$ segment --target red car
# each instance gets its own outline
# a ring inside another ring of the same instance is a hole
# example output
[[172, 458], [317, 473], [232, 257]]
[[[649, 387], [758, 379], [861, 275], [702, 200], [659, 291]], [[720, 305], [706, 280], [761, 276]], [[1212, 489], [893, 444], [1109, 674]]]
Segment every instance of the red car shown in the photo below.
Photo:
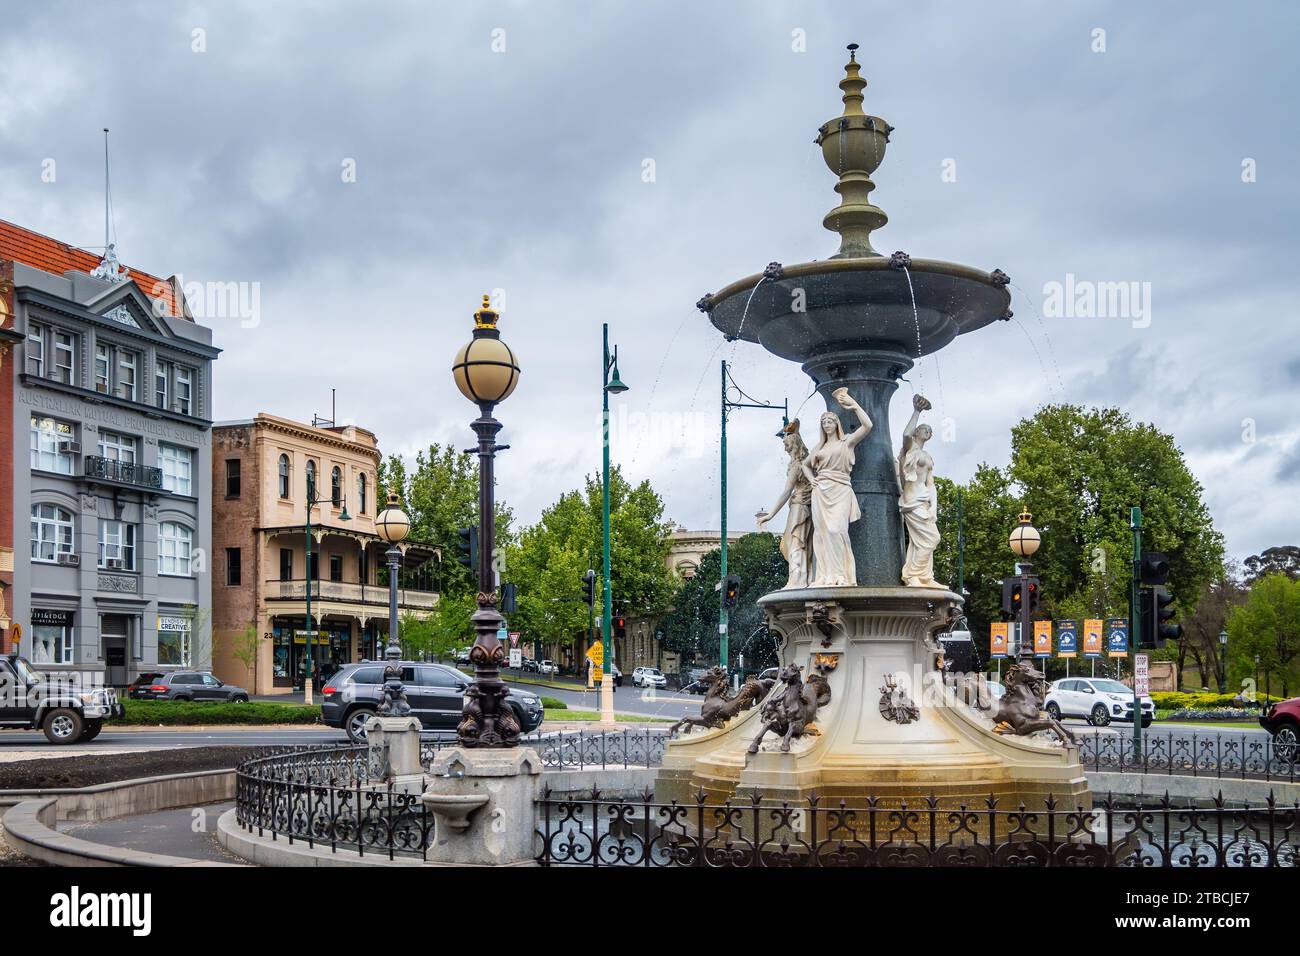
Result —
[[1293, 698], [1280, 702], [1267, 705], [1259, 719], [1261, 726], [1272, 735], [1274, 754], [1280, 759], [1287, 762], [1300, 762], [1300, 698]]

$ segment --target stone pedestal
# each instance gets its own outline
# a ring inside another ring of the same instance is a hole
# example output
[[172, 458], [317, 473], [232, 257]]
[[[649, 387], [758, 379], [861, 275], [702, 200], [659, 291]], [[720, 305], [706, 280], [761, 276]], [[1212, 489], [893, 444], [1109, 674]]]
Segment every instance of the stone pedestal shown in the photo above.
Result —
[[392, 780], [397, 785], [422, 781], [423, 773], [420, 758], [420, 738], [421, 724], [417, 717], [408, 716], [404, 717], [375, 717], [366, 725], [367, 735], [368, 763], [372, 779]]
[[[771, 627], [783, 637], [782, 662], [802, 665], [804, 675], [820, 671], [831, 688], [831, 702], [816, 714], [817, 733], [794, 740], [788, 753], [779, 752], [780, 739], [768, 734], [759, 754], [746, 753], [762, 725], [760, 705], [740, 714], [722, 729], [690, 734], [668, 744], [656, 787], [656, 799], [692, 803], [701, 788], [712, 802], [733, 799], [748, 805], [751, 795], [762, 794], [765, 801], [803, 803], [815, 793], [823, 806], [842, 800], [860, 807], [868, 796], [879, 798], [879, 806], [916, 805], [933, 796], [944, 806], [978, 805], [993, 794], [1001, 809], [1040, 808], [1049, 795], [1062, 804], [1091, 806], [1087, 783], [1075, 749], [1044, 739], [993, 734], [992, 722], [963, 703], [943, 682], [934, 664], [933, 635], [944, 626], [961, 599], [947, 590], [898, 587], [808, 589], [776, 592], [761, 599]], [[915, 719], [899, 721], [881, 712], [882, 689], [890, 681], [917, 707]]]
[[427, 854], [428, 863], [472, 865], [531, 865], [535, 862], [536, 809], [543, 763], [537, 752], [526, 748], [457, 748], [441, 750], [432, 766], [422, 801], [436, 819], [434, 841]]

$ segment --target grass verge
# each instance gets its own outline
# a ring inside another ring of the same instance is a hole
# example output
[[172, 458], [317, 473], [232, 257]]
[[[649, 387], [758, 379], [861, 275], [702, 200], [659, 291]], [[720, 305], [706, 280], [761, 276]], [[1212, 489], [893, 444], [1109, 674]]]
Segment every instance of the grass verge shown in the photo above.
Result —
[[[599, 720], [600, 716], [598, 711], [553, 710], [545, 707], [544, 713], [546, 720], [585, 722], [594, 722]], [[616, 713], [615, 718], [618, 722], [639, 723], [671, 723], [672, 719], [640, 714], [632, 714]]]

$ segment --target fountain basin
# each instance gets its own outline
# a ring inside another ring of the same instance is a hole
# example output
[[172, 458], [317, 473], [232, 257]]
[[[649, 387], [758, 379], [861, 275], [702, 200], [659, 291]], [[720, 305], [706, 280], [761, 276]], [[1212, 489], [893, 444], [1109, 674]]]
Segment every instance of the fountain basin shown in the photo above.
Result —
[[802, 363], [847, 349], [892, 351], [913, 359], [944, 347], [959, 335], [978, 329], [1006, 315], [1010, 301], [1004, 276], [941, 260], [912, 259], [905, 272], [883, 256], [811, 262], [782, 267], [780, 278], [767, 278], [763, 272], [734, 282], [702, 301], [713, 324], [729, 338], [755, 342], [781, 358]]

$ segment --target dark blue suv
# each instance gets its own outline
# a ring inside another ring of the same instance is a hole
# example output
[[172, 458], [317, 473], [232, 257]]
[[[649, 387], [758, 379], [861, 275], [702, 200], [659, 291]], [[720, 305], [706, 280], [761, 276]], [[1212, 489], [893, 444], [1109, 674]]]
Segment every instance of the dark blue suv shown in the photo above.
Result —
[[[473, 679], [449, 665], [418, 662], [401, 662], [401, 678], [413, 715], [419, 718], [424, 730], [453, 734], [462, 717], [464, 692]], [[365, 725], [375, 714], [382, 697], [384, 662], [366, 661], [345, 666], [331, 676], [323, 689], [322, 720], [326, 725], [343, 729], [354, 743], [365, 742]], [[529, 733], [540, 727], [544, 714], [539, 697], [511, 688], [506, 701], [515, 712], [523, 733]]]

